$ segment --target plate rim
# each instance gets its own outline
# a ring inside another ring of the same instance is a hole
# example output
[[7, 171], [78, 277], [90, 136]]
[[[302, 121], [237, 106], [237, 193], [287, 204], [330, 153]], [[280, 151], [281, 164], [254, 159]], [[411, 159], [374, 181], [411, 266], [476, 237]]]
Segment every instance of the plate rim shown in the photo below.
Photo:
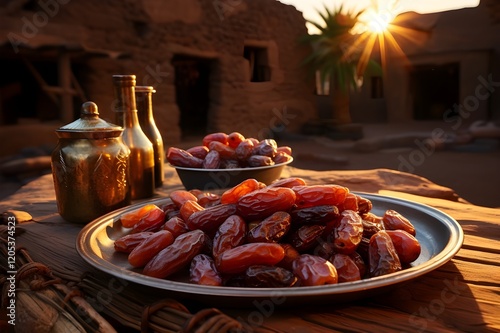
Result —
[[364, 279], [352, 282], [345, 282], [333, 285], [311, 286], [303, 286], [295, 288], [257, 288], [214, 286], [207, 286], [150, 277], [137, 272], [122, 268], [90, 252], [90, 246], [85, 246], [90, 240], [89, 236], [96, 235], [98, 231], [114, 222], [112, 218], [125, 212], [133, 210], [139, 206], [148, 203], [158, 203], [170, 200], [168, 196], [141, 201], [106, 214], [85, 225], [79, 233], [76, 239], [76, 249], [81, 258], [95, 269], [125, 280], [145, 286], [160, 289], [164, 291], [203, 296], [245, 298], [253, 298], [251, 299], [278, 297], [311, 297], [331, 295], [343, 295], [387, 287], [409, 281], [426, 274], [441, 267], [453, 258], [463, 245], [464, 233], [460, 224], [448, 214], [429, 205], [406, 199], [372, 193], [354, 191], [352, 192], [370, 198], [380, 199], [415, 209], [440, 221], [450, 233], [448, 241], [441, 251], [422, 264], [407, 268], [401, 271], [381, 276]]

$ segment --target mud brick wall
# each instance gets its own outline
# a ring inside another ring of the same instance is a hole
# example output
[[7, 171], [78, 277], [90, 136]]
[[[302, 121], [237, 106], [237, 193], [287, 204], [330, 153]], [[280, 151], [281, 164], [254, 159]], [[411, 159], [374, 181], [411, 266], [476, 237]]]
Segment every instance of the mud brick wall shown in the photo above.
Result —
[[[112, 74], [137, 74], [137, 85], [153, 85], [157, 91], [153, 98], [155, 119], [167, 145], [178, 142], [182, 135], [179, 124], [180, 111], [176, 102], [175, 69], [171, 60], [176, 56], [190, 56], [209, 61], [211, 67], [207, 131], [239, 131], [247, 136], [267, 136], [271, 130], [297, 132], [308, 119], [316, 117], [312, 82], [307, 77], [306, 71], [300, 64], [309, 51], [309, 47], [299, 44], [298, 39], [307, 32], [302, 14], [292, 7], [273, 0], [114, 0], [104, 1], [96, 0], [76, 1], [48, 0], [43, 3], [51, 3], [55, 13], [47, 24], [40, 29], [39, 34], [61, 38], [71, 44], [83, 45], [88, 50], [103, 50], [112, 55], [116, 54], [120, 57], [90, 56], [79, 60], [85, 63], [85, 70], [78, 74], [79, 80], [91, 100], [97, 103], [103, 118], [114, 121]], [[250, 82], [248, 62], [243, 56], [245, 45], [267, 49], [267, 59], [270, 70], [269, 80], [265, 82]], [[11, 20], [30, 14], [24, 8], [12, 6], [8, 12], [0, 11], [0, 16], [8, 15]]]

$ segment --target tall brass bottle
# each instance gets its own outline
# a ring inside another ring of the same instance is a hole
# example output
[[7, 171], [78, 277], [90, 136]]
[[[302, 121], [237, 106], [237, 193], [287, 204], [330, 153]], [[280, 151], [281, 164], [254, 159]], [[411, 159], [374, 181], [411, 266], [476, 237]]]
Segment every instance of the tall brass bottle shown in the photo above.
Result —
[[154, 163], [155, 167], [154, 171], [155, 177], [155, 187], [161, 187], [164, 181], [164, 175], [165, 151], [162, 137], [156, 125], [154, 118], [153, 112], [152, 95], [156, 92], [152, 86], [136, 86], [135, 89], [139, 123], [142, 129], [153, 145], [154, 155]]
[[130, 149], [129, 165], [131, 188], [131, 196], [132, 200], [153, 197], [155, 188], [154, 183], [154, 152], [152, 143], [144, 133], [139, 123], [138, 119], [135, 95], [136, 75], [113, 75], [113, 81], [115, 88], [115, 92], [117, 99], [115, 106], [116, 118], [118, 123], [124, 127], [122, 136], [124, 142]]

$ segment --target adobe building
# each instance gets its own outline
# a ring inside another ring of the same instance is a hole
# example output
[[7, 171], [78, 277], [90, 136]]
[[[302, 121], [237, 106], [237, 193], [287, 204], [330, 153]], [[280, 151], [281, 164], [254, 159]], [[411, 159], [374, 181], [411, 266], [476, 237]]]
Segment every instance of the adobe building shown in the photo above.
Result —
[[219, 131], [229, 132], [239, 131], [246, 136], [266, 137], [277, 131], [299, 131], [303, 123], [316, 116], [313, 87], [300, 63], [310, 51], [309, 47], [299, 44], [298, 39], [307, 33], [302, 14], [293, 7], [274, 0], [136, 0], [84, 1], [56, 0], [12, 0], [0, 9], [0, 61], [0, 125], [4, 127], [22, 124], [53, 124], [54, 129], [78, 118], [81, 103], [89, 99], [97, 103], [102, 118], [114, 122], [113, 108], [114, 102], [112, 74], [137, 74], [137, 84], [154, 86], [156, 90], [153, 100], [155, 119], [166, 144], [175, 144], [184, 136]]
[[[480, 4], [476, 7], [429, 14], [403, 13], [394, 20], [393, 25], [404, 27], [405, 30], [393, 28], [392, 33], [404, 53], [396, 52], [386, 40], [387, 62], [385, 77], [370, 77], [366, 79], [361, 92], [351, 95], [351, 108], [353, 120], [359, 122], [386, 122], [393, 123], [417, 121], [442, 121], [443, 127], [456, 131], [466, 129], [469, 124], [475, 121], [500, 121], [500, 3], [496, 0], [481, 0]], [[378, 48], [373, 55], [379, 54]]]

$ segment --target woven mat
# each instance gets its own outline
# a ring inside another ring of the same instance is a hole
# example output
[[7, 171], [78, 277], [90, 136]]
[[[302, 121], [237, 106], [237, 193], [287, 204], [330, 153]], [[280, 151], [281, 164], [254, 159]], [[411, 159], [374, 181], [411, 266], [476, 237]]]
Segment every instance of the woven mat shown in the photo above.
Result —
[[[50, 234], [51, 228], [47, 228], [44, 223], [28, 222], [16, 227], [16, 309], [18, 321], [15, 332], [115, 332], [114, 326], [118, 325], [142, 332], [195, 332], [199, 333], [218, 332], [271, 332], [267, 329], [252, 327], [234, 319], [214, 308], [197, 309], [194, 314], [183, 304], [171, 298], [163, 298], [152, 292], [93, 269], [77, 255], [75, 248], [75, 236], [81, 228], [77, 225], [65, 224], [59, 227], [57, 235]], [[0, 224], [0, 259], [3, 263], [7, 262], [7, 227]], [[6, 291], [9, 283], [7, 272], [2, 264], [0, 279], [2, 287], [2, 309], [6, 309]], [[58, 241], [40, 242], [41, 239], [52, 239], [58, 237]]]

